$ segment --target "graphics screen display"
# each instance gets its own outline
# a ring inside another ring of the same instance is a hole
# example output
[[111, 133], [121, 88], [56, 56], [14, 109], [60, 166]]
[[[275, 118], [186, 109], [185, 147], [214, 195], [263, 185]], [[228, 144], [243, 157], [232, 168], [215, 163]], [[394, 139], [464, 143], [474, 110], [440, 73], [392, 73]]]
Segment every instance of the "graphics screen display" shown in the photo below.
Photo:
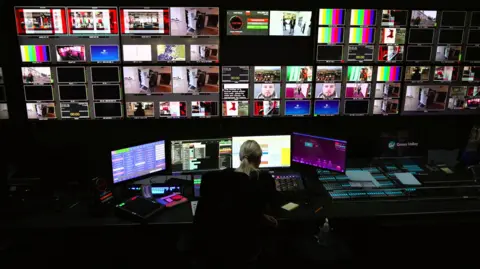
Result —
[[18, 35], [63, 35], [67, 33], [65, 10], [64, 8], [15, 8], [16, 26]]
[[372, 45], [352, 45], [348, 46], [348, 61], [359, 61], [357, 62], [366, 61], [373, 61], [374, 57], [374, 46]]
[[374, 43], [375, 32], [375, 28], [368, 28], [352, 27], [350, 28], [349, 37], [349, 43], [354, 44], [370, 44]]
[[120, 9], [120, 14], [121, 30], [122, 34], [141, 35], [170, 35], [170, 14], [168, 8], [156, 8], [154, 9]]
[[270, 16], [269, 11], [241, 10], [235, 11], [229, 9], [227, 12], [227, 35], [242, 35], [249, 36], [247, 35], [258, 36], [265, 36], [269, 35], [269, 24]]
[[315, 101], [314, 112], [314, 116], [328, 116], [337, 115], [339, 114], [340, 100], [317, 100]]
[[340, 172], [344, 172], [346, 168], [346, 161], [347, 141], [338, 140], [298, 133], [293, 133], [292, 138], [293, 142], [292, 149], [292, 161], [321, 168]]
[[355, 26], [375, 26], [376, 16], [376, 10], [372, 9], [351, 9], [350, 25]]
[[343, 9], [319, 9], [319, 24], [317, 25], [326, 25], [330, 26], [339, 25], [344, 25], [345, 17], [345, 10]]
[[91, 51], [91, 61], [94, 62], [118, 62], [120, 61], [119, 50], [119, 46], [117, 45], [93, 45], [90, 47]]
[[88, 119], [90, 118], [89, 111], [89, 106], [87, 102], [69, 102], [60, 104], [61, 118], [64, 119]]
[[22, 60], [24, 62], [35, 63], [39, 63], [50, 62], [50, 55], [49, 46], [47, 45], [21, 45], [20, 48]]
[[311, 23], [312, 11], [270, 11], [269, 32], [270, 36], [310, 36], [311, 28]]
[[377, 81], [400, 81], [402, 77], [402, 67], [398, 66], [378, 66], [377, 73]]
[[403, 111], [417, 111], [421, 112], [426, 111], [441, 111], [445, 110], [446, 103], [448, 91], [448, 85], [407, 85], [405, 93], [405, 102]]
[[232, 138], [220, 138], [218, 139], [203, 139], [179, 141], [171, 141], [171, 165], [173, 173], [174, 172], [205, 171], [212, 170], [218, 170], [232, 167]]
[[308, 100], [301, 100], [303, 101], [298, 100], [294, 100], [292, 101], [286, 101], [285, 106], [285, 115], [288, 116], [309, 116], [310, 114], [310, 108], [311, 102]]
[[326, 44], [330, 44], [343, 43], [344, 41], [344, 28], [338, 27], [320, 27], [319, 26], [317, 35], [318, 33], [317, 43]]
[[76, 35], [118, 35], [118, 25], [117, 8], [68, 8], [69, 28], [69, 34]]
[[254, 140], [261, 146], [263, 155], [261, 159], [260, 168], [290, 167], [291, 141], [291, 135], [279, 135], [277, 136], [258, 136], [236, 137], [232, 137], [232, 167], [239, 167], [241, 161], [239, 157], [240, 152], [240, 148], [243, 143], [248, 140]]
[[152, 60], [152, 50], [151, 45], [123, 45], [123, 61], [128, 62], [151, 62]]

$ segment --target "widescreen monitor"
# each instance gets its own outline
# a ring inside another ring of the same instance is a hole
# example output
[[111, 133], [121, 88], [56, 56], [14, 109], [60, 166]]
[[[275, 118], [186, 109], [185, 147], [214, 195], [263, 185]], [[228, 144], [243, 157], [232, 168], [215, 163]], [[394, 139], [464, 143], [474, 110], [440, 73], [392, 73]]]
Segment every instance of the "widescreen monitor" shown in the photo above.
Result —
[[341, 172], [345, 172], [346, 166], [347, 141], [333, 139], [309, 135], [307, 134], [293, 133], [292, 138], [293, 143], [292, 152], [292, 161], [295, 162], [325, 169]]
[[275, 136], [257, 136], [235, 137], [232, 138], [232, 166], [236, 168], [240, 166], [240, 148], [243, 143], [248, 140], [254, 140], [261, 146], [263, 155], [261, 159], [260, 168], [273, 168], [290, 167], [291, 135], [277, 135]]
[[186, 140], [171, 141], [171, 166], [172, 172], [178, 172], [207, 171], [218, 170], [231, 167], [232, 151], [232, 138], [219, 138], [217, 139], [208, 139]]
[[165, 139], [156, 142], [144, 144], [127, 148], [111, 151], [111, 157], [113, 181], [114, 184], [133, 179], [157, 172], [165, 170], [166, 168]]

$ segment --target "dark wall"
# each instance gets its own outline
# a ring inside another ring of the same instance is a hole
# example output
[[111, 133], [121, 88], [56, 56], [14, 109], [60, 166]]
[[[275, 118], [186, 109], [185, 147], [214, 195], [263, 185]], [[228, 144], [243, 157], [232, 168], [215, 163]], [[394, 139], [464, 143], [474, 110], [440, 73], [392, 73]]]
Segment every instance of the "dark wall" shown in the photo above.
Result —
[[[408, 129], [417, 134], [426, 144], [428, 148], [449, 148], [462, 147], [465, 143], [468, 132], [475, 120], [474, 116], [400, 116], [384, 117], [380, 116], [356, 117], [282, 118], [212, 119], [180, 119], [91, 121], [27, 121], [26, 116], [20, 70], [20, 57], [14, 24], [13, 6], [38, 6], [43, 4], [65, 6], [68, 2], [56, 0], [47, 2], [33, 1], [9, 1], [0, 7], [0, 18], [2, 33], [0, 43], [2, 54], [0, 60], [4, 70], [11, 117], [10, 122], [0, 122], [0, 154], [10, 162], [15, 163], [30, 173], [63, 180], [73, 179], [87, 175], [108, 174], [109, 150], [138, 143], [162, 139], [184, 139], [217, 137], [238, 135], [285, 134], [297, 131], [349, 140], [349, 157], [368, 157], [374, 154], [374, 146], [382, 131], [391, 131]], [[303, 38], [264, 37], [261, 41], [256, 37], [238, 40], [227, 37], [221, 31], [221, 64], [283, 64], [314, 64], [314, 36]], [[225, 25], [224, 16], [226, 9], [278, 9], [313, 10], [319, 8], [320, 2], [304, 1], [284, 2], [278, 1], [239, 1], [235, 2], [215, 0], [203, 1], [182, 0], [184, 1], [160, 2], [166, 6], [220, 6], [222, 15], [221, 28]], [[403, 1], [394, 6], [389, 2], [375, 0], [364, 2], [360, 5], [351, 1], [337, 2], [335, 6], [328, 4], [321, 7], [370, 8], [379, 8], [458, 9], [455, 2], [421, 1]], [[158, 1], [146, 0], [138, 2], [105, 0], [101, 2], [88, 0], [81, 3], [86, 6], [133, 6], [158, 6]], [[462, 2], [462, 8], [468, 10], [479, 9], [480, 2]]]

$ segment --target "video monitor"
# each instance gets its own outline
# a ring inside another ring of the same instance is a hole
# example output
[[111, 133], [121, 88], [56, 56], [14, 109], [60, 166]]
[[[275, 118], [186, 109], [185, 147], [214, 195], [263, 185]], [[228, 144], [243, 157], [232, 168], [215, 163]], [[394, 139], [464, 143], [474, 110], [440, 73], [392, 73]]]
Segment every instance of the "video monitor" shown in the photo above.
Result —
[[172, 172], [191, 172], [219, 170], [232, 167], [232, 138], [219, 138], [217, 139], [204, 139], [171, 141], [171, 168]]
[[51, 74], [51, 68], [49, 67], [22, 67], [22, 73], [23, 83], [26, 84], [52, 84], [53, 80]]
[[345, 97], [348, 98], [354, 98], [359, 99], [368, 98], [370, 97], [371, 87], [372, 85], [369, 83], [347, 83], [346, 86], [345, 93]]
[[374, 57], [373, 55], [374, 53], [374, 46], [372, 45], [352, 45], [348, 46], [348, 61], [360, 61], [358, 62], [365, 61], [373, 61]]
[[473, 13], [472, 11], [470, 25], [472, 27], [480, 27], [480, 12], [478, 11], [474, 11]]
[[225, 117], [244, 117], [249, 116], [249, 101], [223, 101], [222, 104], [222, 115]]
[[378, 48], [378, 56], [377, 61], [384, 62], [390, 62], [403, 61], [404, 59], [404, 46], [398, 45], [380, 45]]
[[352, 44], [372, 44], [374, 43], [375, 35], [375, 28], [366, 28], [356, 27], [352, 27], [350, 28], [349, 37], [349, 43]]
[[406, 28], [381, 28], [380, 35], [380, 39], [379, 43], [382, 44], [405, 44], [406, 32]]
[[69, 28], [69, 34], [74, 35], [118, 35], [118, 26], [119, 28], [117, 13], [117, 8], [113, 7], [99, 7], [97, 8], [68, 8]]
[[153, 118], [154, 116], [154, 103], [152, 102], [126, 102], [126, 113], [128, 118], [134, 118], [138, 119], [147, 118]]
[[53, 93], [53, 87], [50, 85], [25, 85], [24, 87], [25, 99], [27, 101], [52, 101], [54, 100]]
[[255, 82], [280, 82], [281, 80], [281, 66], [255, 66], [254, 69], [254, 78]]
[[254, 101], [253, 114], [253, 116], [262, 116], [266, 117], [271, 116], [280, 116], [280, 101], [273, 100], [270, 100], [266, 101]]
[[260, 168], [275, 168], [290, 167], [291, 153], [291, 135], [275, 135], [273, 136], [259, 136], [233, 137], [232, 140], [232, 167], [239, 167], [241, 162], [240, 155], [240, 148], [243, 143], [248, 140], [253, 140], [257, 142], [262, 149], [263, 153], [261, 159]]
[[254, 99], [280, 99], [281, 95], [280, 94], [280, 84], [278, 83], [258, 83], [254, 85]]
[[326, 82], [324, 83], [316, 83], [315, 90], [316, 91], [315, 98], [318, 99], [331, 99], [340, 98], [341, 94], [341, 83], [332, 83]]
[[85, 47], [84, 45], [57, 45], [56, 48], [56, 56], [57, 62], [85, 62], [86, 60]]
[[101, 84], [97, 85], [92, 85], [93, 93], [93, 99], [96, 100], [122, 100], [120, 85], [110, 84]]
[[2, 102], [6, 102], [6, 90], [4, 86], [2, 85], [0, 85], [0, 101]]
[[66, 24], [65, 8], [59, 8], [53, 7], [49, 8], [45, 7], [30, 7], [26, 8], [16, 7], [15, 11], [17, 34], [20, 35], [63, 35], [67, 33]]
[[477, 62], [480, 61], [480, 47], [468, 46], [466, 48], [465, 57], [465, 61]]
[[467, 88], [469, 87], [463, 86], [452, 86], [450, 89], [449, 97], [448, 101], [447, 108], [451, 110], [463, 110], [467, 108], [468, 108], [467, 103], [468, 96], [467, 95]]
[[343, 61], [343, 45], [331, 46], [325, 45], [327, 46], [317, 46], [317, 61], [335, 62], [339, 62]]
[[480, 97], [480, 87], [476, 86], [468, 86], [467, 91], [467, 96], [470, 97]]
[[378, 66], [377, 73], [377, 82], [384, 82], [382, 81], [390, 82], [401, 81], [402, 79], [402, 67], [400, 66]]
[[194, 101], [192, 102], [191, 103], [191, 116], [194, 117], [207, 117], [218, 116], [219, 114], [218, 102], [210, 101]]
[[113, 183], [117, 184], [128, 180], [137, 178], [157, 172], [166, 170], [166, 157], [165, 140], [161, 140], [155, 142], [143, 144], [121, 149], [111, 151], [111, 158]]
[[151, 45], [123, 45], [123, 61], [126, 62], [151, 62], [152, 60], [152, 49]]
[[90, 46], [91, 54], [91, 61], [93, 62], [97, 62], [112, 63], [119, 62], [120, 60], [119, 46], [117, 45], [92, 45]]
[[56, 72], [56, 76], [58, 84], [59, 83], [84, 83], [86, 82], [85, 73], [85, 67], [57, 67]]
[[309, 99], [311, 98], [312, 84], [310, 83], [288, 83], [286, 84], [285, 93], [285, 98], [288, 99]]
[[285, 103], [285, 116], [308, 116], [312, 113], [310, 113], [311, 101], [309, 100], [287, 100]]
[[219, 36], [219, 8], [209, 7], [170, 7], [170, 18], [171, 36]]
[[372, 73], [373, 67], [371, 66], [348, 66], [347, 73], [347, 81], [371, 81], [372, 77]]
[[91, 67], [90, 71], [91, 77], [91, 81], [94, 83], [116, 83], [120, 82], [120, 80], [119, 67], [111, 66], [103, 66], [101, 67]]
[[122, 118], [123, 116], [122, 108], [122, 104], [118, 102], [98, 102], [94, 103], [94, 108], [95, 118], [100, 119], [107, 119]]
[[409, 42], [407, 43], [414, 44], [431, 44], [433, 43], [434, 35], [434, 29], [410, 29]]
[[426, 46], [408, 46], [407, 51], [407, 61], [431, 61], [432, 47]]
[[197, 45], [190, 45], [190, 61], [192, 62], [207, 63], [218, 62], [219, 60], [219, 46], [216, 44], [199, 44]]
[[173, 93], [179, 93], [183, 94], [190, 93], [219, 93], [219, 66], [188, 66], [184, 67], [178, 66], [172, 66], [173, 88]]
[[350, 25], [353, 26], [375, 26], [376, 24], [376, 10], [374, 9], [353, 9], [351, 10]]
[[312, 11], [270, 11], [269, 30], [269, 34], [272, 36], [310, 36], [311, 28]]
[[249, 97], [249, 84], [247, 83], [233, 83], [231, 84], [223, 84], [222, 97], [223, 100], [229, 100], [248, 99]]
[[382, 10], [382, 17], [381, 26], [396, 27], [406, 26], [407, 25], [408, 15], [408, 11], [406, 10]]
[[437, 81], [441, 81], [445, 82], [456, 81], [458, 78], [458, 71], [459, 67], [455, 66], [435, 66], [434, 79], [432, 80]]
[[227, 35], [233, 35], [256, 36], [269, 36], [269, 22], [270, 18], [269, 11], [247, 10], [227, 10]]
[[340, 105], [340, 100], [315, 100], [314, 109], [314, 116], [330, 116], [339, 115]]
[[321, 137], [298, 133], [292, 133], [292, 139], [293, 143], [292, 150], [292, 161], [295, 162], [333, 171], [342, 172], [342, 173], [346, 171], [347, 149], [347, 141]]
[[88, 102], [68, 102], [64, 103], [60, 103], [60, 107], [61, 117], [63, 119], [88, 119], [90, 118], [89, 111], [89, 107]]
[[440, 29], [438, 41], [438, 44], [462, 44], [463, 40], [463, 29]]
[[27, 103], [26, 106], [28, 120], [29, 119], [45, 120], [52, 119], [56, 119], [55, 104], [56, 103]]
[[389, 115], [398, 114], [400, 105], [398, 99], [386, 99], [382, 100], [374, 100], [373, 114], [376, 115]]
[[401, 83], [376, 83], [375, 90], [375, 98], [383, 98], [381, 99], [388, 98], [400, 98], [401, 87]]
[[[157, 48], [157, 61], [160, 62], [182, 62], [186, 61], [186, 45], [178, 44], [161, 44], [156, 46]], [[206, 50], [206, 46], [202, 46], [203, 48], [203, 52], [204, 56], [206, 55], [205, 50], [206, 52], [207, 50], [209, 57], [211, 53], [211, 49]], [[198, 47], [200, 47], [198, 45], [194, 45]], [[218, 45], [217, 47], [217, 52], [218, 50]], [[192, 47], [194, 46], [193, 44]], [[198, 48], [196, 49], [199, 50]]]
[[480, 44], [480, 30], [472, 29], [469, 31], [467, 43], [470, 44]]
[[159, 109], [160, 117], [178, 118], [187, 116], [187, 106], [186, 102], [176, 101], [172, 101], [174, 102], [159, 102]]
[[21, 52], [22, 62], [27, 63], [44, 63], [49, 62], [51, 61], [50, 56], [49, 46], [47, 45], [21, 45], [20, 48]]
[[429, 66], [408, 66], [406, 67], [405, 76], [405, 80], [408, 81], [429, 81], [430, 79], [430, 73], [431, 67]]
[[444, 46], [437, 46], [436, 53], [435, 61], [445, 62], [446, 61], [460, 61], [461, 59], [461, 51], [462, 47], [460, 46], [455, 46], [448, 45]]
[[120, 8], [120, 17], [121, 31], [122, 35], [170, 35], [170, 12], [169, 8]]
[[4, 103], [0, 103], [0, 119], [9, 119], [8, 104]]
[[462, 81], [475, 82], [476, 82], [480, 81], [480, 66], [464, 66], [462, 74]]
[[250, 70], [248, 66], [223, 66], [222, 69], [222, 82], [225, 83], [231, 83], [236, 82], [240, 83], [244, 82], [248, 82], [250, 81], [249, 74], [249, 70]]
[[317, 66], [316, 77], [316, 81], [342, 81], [342, 66]]
[[405, 102], [403, 110], [407, 112], [412, 111], [441, 111], [445, 110], [448, 91], [449, 86], [445, 85], [408, 85], [406, 88], [404, 102]]
[[[168, 93], [172, 93], [172, 67], [168, 66], [124, 66], [123, 69], [125, 92], [125, 94], [147, 94]], [[186, 75], [178, 80], [182, 80], [180, 81], [186, 80]]]
[[412, 13], [410, 22], [410, 26], [413, 27], [436, 27], [437, 25], [437, 11], [427, 10], [413, 10]]
[[442, 17], [440, 25], [442, 27], [461, 27], [465, 26], [466, 12], [464, 11], [443, 11], [442, 13]]
[[344, 28], [342, 27], [320, 27], [319, 26], [317, 35], [318, 35], [317, 39], [317, 43], [322, 44], [332, 44], [343, 43], [344, 41]]
[[345, 23], [345, 9], [319, 9], [319, 21], [318, 25], [332, 26], [339, 25], [344, 25]]
[[286, 77], [286, 81], [289, 82], [303, 82], [312, 81], [313, 75], [313, 67], [311, 66], [287, 66], [286, 69], [286, 73], [287, 73]]
[[345, 101], [344, 114], [347, 115], [363, 115], [368, 114], [370, 101], [368, 100], [347, 100]]
[[87, 99], [87, 92], [86, 85], [82, 84], [84, 85], [59, 85], [58, 87], [60, 100], [63, 101], [86, 101]]

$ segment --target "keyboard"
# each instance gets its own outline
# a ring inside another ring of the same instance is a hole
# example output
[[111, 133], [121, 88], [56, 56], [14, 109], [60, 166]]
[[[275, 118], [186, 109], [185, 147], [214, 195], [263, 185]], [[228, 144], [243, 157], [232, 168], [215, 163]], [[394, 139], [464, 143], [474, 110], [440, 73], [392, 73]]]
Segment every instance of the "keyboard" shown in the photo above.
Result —
[[293, 192], [303, 190], [304, 188], [301, 175], [299, 173], [283, 172], [285, 173], [273, 172], [272, 174], [275, 180], [276, 190], [280, 192]]

